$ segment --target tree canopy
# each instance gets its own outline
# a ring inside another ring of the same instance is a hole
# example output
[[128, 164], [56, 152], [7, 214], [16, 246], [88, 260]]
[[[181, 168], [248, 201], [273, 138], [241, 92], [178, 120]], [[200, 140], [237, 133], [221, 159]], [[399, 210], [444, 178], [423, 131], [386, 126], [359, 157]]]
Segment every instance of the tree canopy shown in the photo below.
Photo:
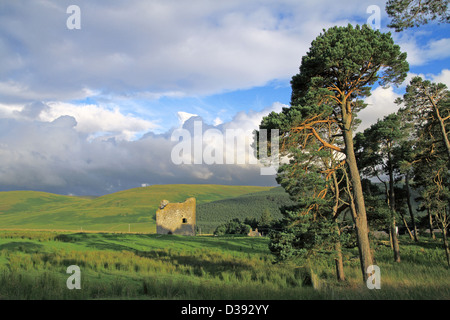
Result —
[[402, 31], [409, 28], [416, 27], [427, 24], [431, 21], [436, 20], [441, 23], [450, 23], [450, 15], [448, 9], [449, 0], [388, 0], [386, 4], [385, 10], [392, 20], [388, 27], [393, 28], [398, 32]]

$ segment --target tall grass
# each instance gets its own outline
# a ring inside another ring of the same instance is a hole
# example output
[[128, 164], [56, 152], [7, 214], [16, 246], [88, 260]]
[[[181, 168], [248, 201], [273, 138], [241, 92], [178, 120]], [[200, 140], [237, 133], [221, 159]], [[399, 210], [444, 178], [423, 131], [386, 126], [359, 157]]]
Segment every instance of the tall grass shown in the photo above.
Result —
[[[72, 298], [117, 298], [186, 299], [207, 299], [216, 298], [235, 299], [239, 298], [254, 299], [285, 299], [302, 296], [308, 291], [302, 289], [304, 275], [295, 269], [295, 265], [272, 265], [263, 255], [229, 251], [221, 252], [217, 249], [194, 248], [190, 250], [179, 250], [175, 248], [169, 248], [145, 250], [84, 250], [61, 247], [61, 243], [50, 245], [53, 240], [48, 240], [47, 245], [30, 251], [30, 242], [23, 242], [22, 246], [0, 246], [0, 262], [4, 261], [0, 268], [0, 297], [5, 298], [35, 299]], [[68, 277], [66, 270], [69, 265], [78, 265], [82, 271], [82, 289], [80, 293], [72, 293], [65, 286], [65, 282]], [[8, 239], [22, 239], [20, 233], [10, 233]], [[36, 240], [48, 239], [44, 234], [29, 238]], [[87, 241], [98, 238], [87, 236]], [[46, 285], [42, 287], [42, 281], [47, 281]], [[83, 249], [87, 242], [82, 242]], [[309, 291], [305, 298], [310, 297]], [[106, 238], [100, 237], [102, 242]]]
[[[228, 299], [450, 299], [450, 277], [438, 242], [433, 242], [418, 244], [403, 242], [402, 251], [402, 262], [398, 264], [393, 263], [391, 249], [381, 242], [373, 246], [377, 265], [381, 268], [382, 290], [369, 290], [361, 281], [361, 274], [356, 249], [351, 249], [344, 251], [347, 282], [338, 283], [335, 277], [333, 260], [326, 256], [312, 257], [308, 260], [275, 265], [267, 248], [267, 239], [141, 235], [99, 234], [63, 234], [54, 232], [6, 231], [0, 233], [0, 299]], [[66, 271], [69, 265], [78, 265], [81, 270], [81, 290], [69, 290], [66, 286], [66, 280], [70, 276]]]

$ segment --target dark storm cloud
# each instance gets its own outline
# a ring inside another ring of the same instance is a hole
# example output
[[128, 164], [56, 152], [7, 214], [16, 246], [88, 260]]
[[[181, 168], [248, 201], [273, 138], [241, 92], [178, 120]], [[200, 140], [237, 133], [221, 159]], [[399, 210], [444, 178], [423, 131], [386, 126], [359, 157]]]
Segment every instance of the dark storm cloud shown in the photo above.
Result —
[[[147, 184], [188, 183], [236, 184], [247, 185], [275, 185], [274, 176], [260, 176], [260, 165], [216, 164], [189, 164], [175, 165], [172, 156], [172, 149], [181, 141], [171, 141], [173, 129], [164, 134], [149, 133], [137, 140], [121, 140], [114, 138], [89, 140], [87, 134], [77, 130], [77, 120], [71, 116], [62, 116], [52, 121], [32, 120], [26, 117], [0, 118], [0, 155], [2, 162], [0, 169], [0, 190], [39, 190], [65, 194], [92, 195], [104, 194]], [[231, 121], [214, 128], [224, 133], [227, 128], [240, 128], [249, 134], [264, 115], [273, 110], [279, 110], [282, 105], [275, 105], [261, 112], [240, 113]], [[204, 131], [213, 127], [204, 123], [200, 117], [193, 117], [184, 122], [184, 129], [193, 134], [193, 121], [201, 122]], [[25, 108], [22, 113], [35, 115], [43, 106], [35, 103], [33, 107]]]

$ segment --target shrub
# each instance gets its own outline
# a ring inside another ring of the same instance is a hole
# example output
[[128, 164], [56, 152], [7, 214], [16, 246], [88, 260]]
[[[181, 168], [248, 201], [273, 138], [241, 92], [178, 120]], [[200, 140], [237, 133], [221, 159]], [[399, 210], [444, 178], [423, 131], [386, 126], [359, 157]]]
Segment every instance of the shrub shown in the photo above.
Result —
[[221, 236], [219, 235], [232, 234], [247, 234], [250, 230], [250, 226], [242, 222], [237, 218], [235, 218], [228, 222], [217, 227], [215, 231], [214, 230], [214, 235]]

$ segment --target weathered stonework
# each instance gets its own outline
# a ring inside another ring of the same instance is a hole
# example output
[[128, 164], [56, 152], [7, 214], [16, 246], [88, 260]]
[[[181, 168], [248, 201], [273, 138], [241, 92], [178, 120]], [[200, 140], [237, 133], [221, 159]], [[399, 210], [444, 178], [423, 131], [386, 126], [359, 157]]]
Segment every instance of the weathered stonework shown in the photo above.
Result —
[[195, 236], [196, 214], [196, 198], [189, 198], [183, 203], [170, 203], [166, 200], [161, 201], [160, 206], [156, 213], [157, 234], [169, 234], [188, 235]]

